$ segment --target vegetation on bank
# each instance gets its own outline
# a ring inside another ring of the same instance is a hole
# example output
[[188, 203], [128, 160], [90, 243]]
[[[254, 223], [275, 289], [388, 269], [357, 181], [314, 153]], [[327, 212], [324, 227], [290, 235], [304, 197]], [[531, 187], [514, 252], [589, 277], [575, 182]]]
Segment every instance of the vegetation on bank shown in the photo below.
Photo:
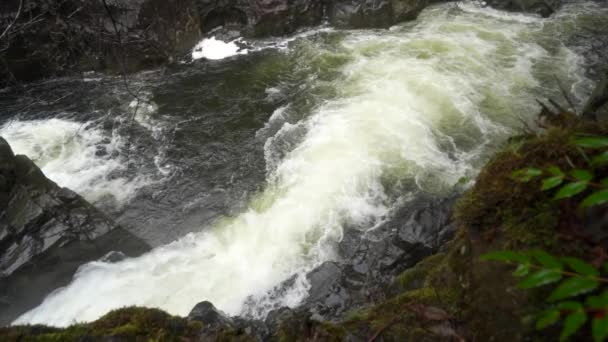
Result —
[[[552, 118], [544, 130], [512, 138], [503, 150], [494, 156], [481, 171], [474, 186], [458, 202], [454, 210], [454, 219], [458, 227], [457, 236], [439, 252], [402, 273], [384, 292], [384, 296], [364, 308], [353, 311], [342, 322], [316, 322], [305, 313], [295, 311], [291, 316], [284, 317], [273, 329], [273, 339], [279, 341], [340, 341], [348, 339], [371, 341], [415, 341], [460, 340], [475, 341], [558, 340], [568, 324], [569, 309], [556, 309], [554, 301], [548, 300], [555, 287], [541, 281], [522, 290], [513, 274], [514, 265], [485, 261], [481, 256], [492, 252], [508, 250], [524, 255], [532, 250], [542, 250], [542, 257], [527, 255], [528, 270], [519, 268], [515, 275], [528, 276], [535, 274], [530, 260], [548, 260], [546, 254], [559, 261], [561, 269], [579, 267], [571, 271], [602, 272], [599, 267], [607, 261], [606, 209], [603, 204], [584, 209], [580, 204], [600, 189], [591, 189], [608, 176], [608, 164], [601, 160], [608, 152], [574, 143], [582, 137], [608, 136], [608, 125], [582, 121], [571, 114], [566, 113]], [[98, 340], [105, 336], [111, 340], [162, 341], [187, 341], [200, 339], [205, 325], [169, 315], [157, 309], [127, 308], [113, 311], [95, 322], [59, 329], [37, 326], [12, 327], [0, 329], [0, 341], [65, 341]], [[586, 304], [587, 296], [601, 297], [604, 288], [598, 284], [588, 284], [587, 291], [570, 291], [563, 300]], [[240, 341], [249, 339], [245, 331], [215, 331], [213, 340]], [[573, 329], [567, 333], [574, 340], [592, 340], [593, 319], [576, 324], [590, 325], [590, 329]], [[571, 186], [568, 195], [563, 195], [564, 187], [577, 182], [586, 182], [586, 187]], [[574, 265], [561, 256], [570, 257], [592, 267]]]
[[101, 340], [122, 341], [190, 341], [196, 340], [203, 326], [200, 322], [193, 322], [181, 317], [172, 316], [163, 311], [156, 309], [128, 307], [110, 312], [94, 322], [86, 324], [76, 324], [64, 329], [48, 327], [40, 325], [0, 328], [0, 340], [8, 342], [15, 341], [95, 341]]

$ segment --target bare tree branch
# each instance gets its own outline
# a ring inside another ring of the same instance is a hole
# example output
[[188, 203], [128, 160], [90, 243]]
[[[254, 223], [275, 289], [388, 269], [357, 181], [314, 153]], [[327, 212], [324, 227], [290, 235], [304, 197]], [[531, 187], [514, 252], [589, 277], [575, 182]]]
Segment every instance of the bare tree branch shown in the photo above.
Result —
[[10, 31], [19, 18], [21, 14], [23, 6], [23, 0], [20, 0], [19, 7], [16, 15], [14, 19], [13, 20], [0, 35], [0, 40], [4, 38]]

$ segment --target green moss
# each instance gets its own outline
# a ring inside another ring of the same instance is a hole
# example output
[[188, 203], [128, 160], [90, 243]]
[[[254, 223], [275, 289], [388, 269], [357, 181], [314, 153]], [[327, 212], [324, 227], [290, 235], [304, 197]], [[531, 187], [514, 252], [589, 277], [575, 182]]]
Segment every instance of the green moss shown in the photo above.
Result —
[[521, 249], [533, 247], [542, 247], [558, 253], [562, 247], [557, 239], [557, 233], [565, 221], [577, 226], [577, 210], [568, 210], [568, 205], [575, 207], [568, 201], [553, 201], [553, 191], [540, 191], [541, 179], [536, 179], [527, 183], [515, 182], [511, 176], [514, 171], [529, 167], [544, 169], [555, 164], [563, 170], [588, 167], [587, 157], [571, 142], [575, 136], [582, 134], [601, 135], [608, 133], [608, 129], [605, 125], [580, 123], [570, 114], [552, 117], [552, 123], [558, 125], [536, 135], [520, 136], [492, 158], [481, 171], [473, 188], [460, 199], [455, 208], [454, 217], [461, 229], [481, 232], [487, 241], [497, 238], [503, 241], [503, 248]]
[[243, 331], [235, 329], [228, 329], [219, 332], [210, 336], [206, 336], [201, 340], [210, 340], [218, 342], [255, 342], [256, 340], [243, 332]]
[[424, 284], [428, 274], [440, 267], [441, 263], [445, 261], [445, 253], [438, 253], [426, 258], [413, 267], [405, 271], [397, 277], [396, 282], [402, 290], [413, 289], [421, 287]]
[[107, 337], [120, 337], [135, 341], [179, 341], [197, 336], [202, 328], [201, 324], [197, 322], [191, 322], [183, 318], [172, 316], [161, 310], [135, 307], [129, 307], [112, 311], [94, 322], [86, 324], [77, 324], [64, 329], [49, 328], [38, 326], [27, 326], [13, 327], [0, 329], [0, 340], [5, 341], [76, 341], [84, 339]]

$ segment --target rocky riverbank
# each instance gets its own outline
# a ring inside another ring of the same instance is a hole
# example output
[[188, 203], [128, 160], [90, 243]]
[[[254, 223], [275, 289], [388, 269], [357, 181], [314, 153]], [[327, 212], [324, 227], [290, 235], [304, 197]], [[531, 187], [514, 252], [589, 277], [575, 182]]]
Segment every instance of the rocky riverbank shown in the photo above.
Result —
[[22, 313], [40, 304], [44, 297], [53, 290], [69, 283], [73, 275], [81, 264], [104, 257], [114, 259], [138, 255], [150, 249], [147, 245], [117, 225], [77, 194], [66, 188], [61, 188], [44, 176], [42, 172], [28, 157], [14, 154], [4, 139], [0, 138], [0, 325], [7, 325]]
[[[9, 0], [0, 5], [0, 44], [0, 86], [49, 77], [76, 74], [86, 71], [100, 71], [118, 73], [128, 73], [186, 59], [189, 52], [200, 39], [211, 31], [219, 28], [233, 32], [228, 36], [260, 37], [290, 34], [303, 27], [313, 27], [325, 22], [337, 28], [387, 28], [399, 22], [415, 19], [424, 8], [439, 1], [427, 0], [370, 0], [324, 1], [318, 0], [278, 1], [260, 0], [252, 1], [232, 0], [226, 1], [190, 0], [140, 0], [136, 1], [114, 0], [84, 2], [71, 0], [58, 2], [47, 0]], [[530, 12], [547, 17], [561, 6], [561, 0], [490, 0], [488, 4], [499, 9]]]

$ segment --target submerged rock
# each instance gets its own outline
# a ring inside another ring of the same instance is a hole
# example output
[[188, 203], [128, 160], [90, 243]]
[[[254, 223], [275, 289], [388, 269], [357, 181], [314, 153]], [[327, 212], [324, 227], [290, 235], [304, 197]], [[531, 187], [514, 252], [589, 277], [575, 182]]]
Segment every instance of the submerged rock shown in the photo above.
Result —
[[19, 315], [39, 304], [45, 296], [53, 290], [68, 283], [79, 266], [87, 262], [98, 259], [112, 251], [117, 251], [131, 256], [140, 254], [150, 249], [145, 243], [118, 226], [81, 197], [69, 189], [60, 187], [45, 177], [41, 170], [26, 156], [14, 154], [6, 141], [0, 137], [0, 326], [9, 323]]

